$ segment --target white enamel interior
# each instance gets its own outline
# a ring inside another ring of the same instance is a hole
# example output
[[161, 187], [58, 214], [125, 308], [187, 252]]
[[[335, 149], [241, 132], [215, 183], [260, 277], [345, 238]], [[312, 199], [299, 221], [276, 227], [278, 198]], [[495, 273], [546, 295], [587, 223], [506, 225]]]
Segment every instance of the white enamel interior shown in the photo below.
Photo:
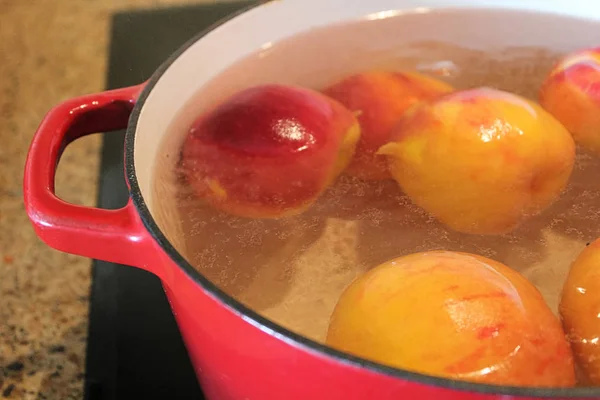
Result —
[[[364, 37], [357, 31], [357, 37], [347, 40], [347, 45], [380, 46], [383, 41], [393, 41], [399, 44], [425, 40], [442, 40], [470, 47], [485, 48], [496, 46], [540, 46], [566, 51], [600, 44], [600, 2], [588, 0], [349, 0], [280, 0], [257, 7], [231, 20], [212, 31], [193, 44], [172, 63], [153, 88], [141, 110], [135, 138], [134, 159], [138, 182], [143, 196], [152, 214], [153, 208], [151, 181], [154, 161], [163, 137], [179, 111], [195, 94], [216, 76], [237, 61], [261, 49], [267, 49], [281, 40], [314, 28], [358, 19], [381, 20], [399, 15], [402, 24], [395, 29], [393, 37], [383, 38], [371, 29], [372, 37]], [[326, 56], [315, 58], [315, 52], [297, 56], [305, 63], [293, 64], [278, 70], [281, 76], [269, 76], [270, 80], [301, 84], [307, 84], [306, 63], [320, 64], [336, 59], [330, 47]], [[248, 75], [243, 77], [246, 86], [264, 82], [268, 77]], [[536, 19], [529, 11], [556, 15], [545, 19]], [[492, 9], [517, 10], [523, 14], [498, 14]], [[268, 63], [283, 62], [275, 57], [269, 57]], [[450, 15], [438, 15], [445, 10], [456, 10]], [[323, 42], [315, 43], [316, 48], [328, 40], [324, 37]], [[462, 13], [462, 10], [479, 11]]]

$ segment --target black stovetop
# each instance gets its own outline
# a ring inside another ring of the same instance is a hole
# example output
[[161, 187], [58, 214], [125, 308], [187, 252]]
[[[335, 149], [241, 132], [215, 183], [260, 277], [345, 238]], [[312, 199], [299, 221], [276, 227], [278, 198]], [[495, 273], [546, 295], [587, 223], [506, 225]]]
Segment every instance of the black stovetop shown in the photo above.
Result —
[[[142, 270], [99, 261], [93, 262], [89, 334], [86, 367], [85, 400], [166, 399], [172, 400], [204, 398], [195, 376], [174, 319], [159, 281], [156, 277]], [[144, 82], [162, 62], [185, 41], [223, 17], [249, 4], [248, 2], [240, 2], [121, 13], [112, 18], [110, 56], [107, 88], [117, 88]], [[124, 132], [116, 132], [104, 136], [98, 205], [104, 208], [119, 208], [126, 203], [128, 194], [123, 176], [123, 146]]]

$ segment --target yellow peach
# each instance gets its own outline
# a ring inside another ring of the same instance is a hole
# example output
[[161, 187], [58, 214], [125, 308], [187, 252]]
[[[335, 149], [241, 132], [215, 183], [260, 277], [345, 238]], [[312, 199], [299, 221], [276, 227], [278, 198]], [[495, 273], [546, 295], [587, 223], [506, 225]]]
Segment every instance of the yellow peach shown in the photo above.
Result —
[[478, 88], [452, 93], [411, 108], [396, 127], [390, 143], [382, 147], [378, 153], [388, 155], [391, 174], [412, 201], [436, 217], [443, 223], [456, 231], [481, 234], [500, 234], [512, 230], [526, 217], [540, 212], [558, 197], [569, 179], [574, 163], [575, 145], [569, 132], [554, 118], [538, 105], [519, 96], [489, 88]]
[[572, 265], [564, 286], [559, 309], [567, 336], [571, 344], [575, 359], [589, 384], [600, 385], [600, 238], [585, 248]]
[[569, 55], [560, 61], [551, 72], [542, 85], [539, 98], [541, 105], [558, 119], [572, 134], [576, 142], [586, 149], [600, 156], [600, 48], [577, 52]]
[[353, 282], [341, 296], [332, 315], [326, 341], [332, 347], [367, 359], [398, 368], [447, 378], [493, 384], [517, 386], [574, 386], [575, 374], [571, 352], [558, 318], [548, 308], [538, 290], [520, 274], [501, 263], [476, 255], [443, 251], [433, 251], [404, 256], [378, 266]]
[[454, 90], [451, 86], [439, 80], [414, 72], [396, 72], [375, 70], [349, 76], [325, 89], [323, 93], [338, 101], [356, 114], [361, 128], [361, 136], [353, 159], [346, 171], [349, 174], [363, 179], [378, 180], [391, 178], [386, 162], [385, 157], [376, 155], [377, 150], [388, 141], [393, 128], [408, 108], [421, 101], [431, 99]]

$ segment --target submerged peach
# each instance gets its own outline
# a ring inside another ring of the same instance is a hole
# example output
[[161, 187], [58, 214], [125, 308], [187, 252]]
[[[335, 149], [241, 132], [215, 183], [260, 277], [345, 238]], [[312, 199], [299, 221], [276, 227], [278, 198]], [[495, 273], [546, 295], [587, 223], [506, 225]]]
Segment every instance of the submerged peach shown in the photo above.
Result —
[[407, 112], [395, 129], [390, 142], [378, 151], [388, 156], [392, 175], [412, 201], [456, 231], [481, 234], [499, 234], [512, 230], [526, 217], [538, 213], [551, 204], [560, 194], [569, 179], [574, 163], [575, 147], [572, 137], [560, 123], [538, 105], [516, 95], [488, 88], [478, 88], [452, 93], [414, 107]]
[[308, 207], [344, 169], [350, 161], [360, 134], [359, 124], [353, 114], [339, 103], [315, 91], [299, 87], [279, 85], [264, 85], [247, 89], [232, 96], [207, 114], [200, 117], [192, 126], [183, 146], [182, 155], [182, 166], [189, 183], [199, 195], [221, 210], [240, 216], [258, 218], [274, 218], [299, 213]]
[[560, 121], [572, 134], [576, 142], [586, 149], [600, 156], [600, 48], [577, 52], [569, 55], [560, 61], [551, 72], [542, 85], [540, 92], [540, 104]]
[[480, 256], [443, 251], [433, 251], [404, 256], [378, 266], [353, 282], [341, 296], [331, 318], [327, 339], [327, 344], [337, 349], [394, 367], [436, 376], [493, 384], [520, 386], [572, 386], [576, 382], [571, 352], [558, 319], [547, 306], [538, 290], [520, 274], [505, 265]]
[[361, 126], [361, 135], [354, 158], [348, 168], [347, 173], [365, 179], [385, 179], [391, 177], [384, 157], [376, 154], [378, 149], [389, 141], [392, 129], [409, 107], [421, 101], [431, 99], [454, 90], [451, 86], [441, 81], [418, 73], [408, 72], [371, 71], [350, 76], [332, 85], [324, 90], [325, 94], [339, 101], [356, 114]]
[[572, 265], [563, 289], [560, 306], [560, 312], [564, 327], [572, 347], [575, 359], [589, 384], [600, 385], [600, 239], [595, 241], [585, 248]]

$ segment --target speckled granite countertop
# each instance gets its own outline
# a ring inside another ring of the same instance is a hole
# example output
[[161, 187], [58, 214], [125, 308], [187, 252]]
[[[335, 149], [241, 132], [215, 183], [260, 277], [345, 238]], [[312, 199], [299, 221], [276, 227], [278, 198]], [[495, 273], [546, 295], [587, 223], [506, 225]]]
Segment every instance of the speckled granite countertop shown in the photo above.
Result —
[[[101, 90], [104, 86], [110, 16], [113, 12], [130, 8], [142, 8], [201, 2], [197, 0], [42, 0], [0, 0], [0, 399], [83, 399], [83, 386], [90, 278], [90, 260], [60, 253], [49, 248], [36, 237], [24, 211], [22, 200], [22, 178], [25, 155], [33, 134], [44, 114], [55, 104], [68, 98]], [[64, 154], [57, 177], [57, 192], [65, 200], [84, 205], [93, 205], [96, 198], [96, 185], [99, 163], [100, 137], [88, 137], [71, 145]]]

